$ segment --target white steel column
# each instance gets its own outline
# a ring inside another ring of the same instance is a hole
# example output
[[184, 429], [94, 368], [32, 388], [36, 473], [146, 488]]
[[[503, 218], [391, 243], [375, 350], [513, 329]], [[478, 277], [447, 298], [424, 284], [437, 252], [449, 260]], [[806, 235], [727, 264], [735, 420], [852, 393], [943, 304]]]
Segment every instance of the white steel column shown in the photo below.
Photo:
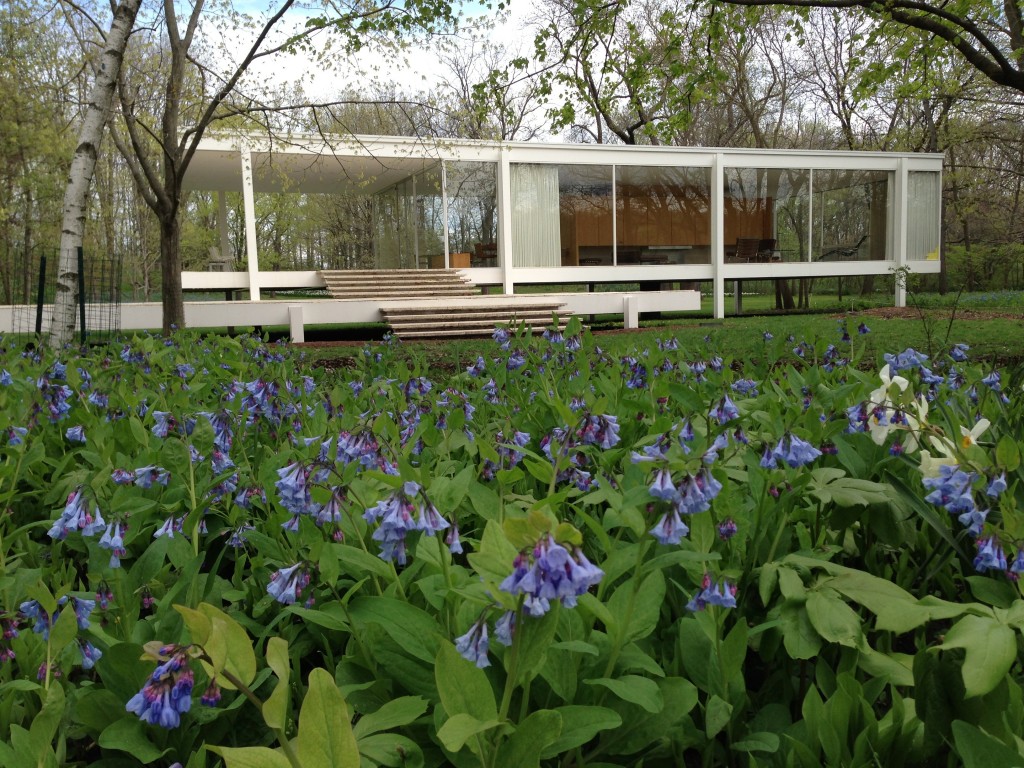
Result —
[[228, 231], [226, 195], [224, 190], [218, 190], [217, 194], [218, 208], [218, 222], [221, 258], [225, 260], [233, 261], [233, 255], [231, 252]]
[[260, 301], [259, 274], [253, 180], [251, 153], [249, 146], [243, 145], [240, 151], [241, 156], [243, 204], [244, 211], [246, 252], [250, 299], [254, 301]]
[[514, 294], [514, 279], [512, 273], [512, 261], [511, 218], [514, 213], [511, 207], [511, 179], [510, 162], [507, 148], [502, 148], [497, 169], [498, 178], [496, 187], [498, 219], [497, 223], [498, 255], [502, 270], [502, 292], [507, 295]]
[[443, 236], [443, 241], [445, 265], [446, 269], [450, 268], [450, 241], [449, 237], [450, 221], [450, 217], [448, 208], [447, 183], [447, 171], [446, 160], [441, 160], [441, 172], [443, 224], [444, 229]]
[[721, 319], [725, 317], [724, 249], [724, 178], [723, 157], [722, 153], [715, 153], [711, 171], [711, 241], [710, 245], [713, 273], [712, 289], [714, 318]]
[[895, 282], [895, 307], [906, 307], [906, 280], [909, 275], [900, 272], [900, 268], [906, 265], [907, 238], [908, 188], [908, 173], [905, 160], [899, 158], [895, 175], [895, 204], [891, 207], [894, 214], [893, 233], [893, 247], [894, 267], [897, 276]]

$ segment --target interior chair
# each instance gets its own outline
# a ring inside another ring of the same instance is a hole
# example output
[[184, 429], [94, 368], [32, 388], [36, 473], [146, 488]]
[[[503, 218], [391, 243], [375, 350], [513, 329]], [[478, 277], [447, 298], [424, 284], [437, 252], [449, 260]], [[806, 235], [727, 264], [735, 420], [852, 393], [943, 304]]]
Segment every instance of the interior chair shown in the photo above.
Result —
[[737, 238], [736, 243], [736, 252], [733, 260], [740, 263], [752, 262], [757, 260], [759, 245], [761, 241], [757, 238]]
[[756, 260], [760, 262], [772, 262], [776, 244], [776, 240], [772, 238], [761, 238], [759, 242], [757, 250]]

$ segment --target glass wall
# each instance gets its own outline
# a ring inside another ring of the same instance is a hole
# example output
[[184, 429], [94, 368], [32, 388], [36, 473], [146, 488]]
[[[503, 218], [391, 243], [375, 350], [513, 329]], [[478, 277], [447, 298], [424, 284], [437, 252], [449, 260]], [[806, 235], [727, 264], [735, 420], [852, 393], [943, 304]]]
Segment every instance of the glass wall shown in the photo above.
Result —
[[448, 210], [448, 229], [449, 251], [453, 253], [469, 254], [471, 266], [497, 266], [497, 200], [496, 167], [495, 163], [445, 161], [445, 173]]
[[911, 260], [937, 260], [939, 256], [941, 217], [941, 181], [939, 173], [912, 171], [908, 173], [907, 208], [907, 248], [906, 259]]
[[839, 170], [814, 170], [813, 175], [814, 202], [813, 207], [813, 232], [811, 249], [813, 261], [880, 260], [891, 258], [889, 220], [890, 196], [893, 174], [885, 171]]
[[726, 168], [724, 172], [724, 197], [723, 204], [725, 261], [740, 261], [771, 260], [798, 261], [807, 259], [810, 227], [810, 170], [802, 169]]
[[616, 229], [617, 264], [710, 264], [711, 213], [710, 208], [711, 168], [615, 166]]

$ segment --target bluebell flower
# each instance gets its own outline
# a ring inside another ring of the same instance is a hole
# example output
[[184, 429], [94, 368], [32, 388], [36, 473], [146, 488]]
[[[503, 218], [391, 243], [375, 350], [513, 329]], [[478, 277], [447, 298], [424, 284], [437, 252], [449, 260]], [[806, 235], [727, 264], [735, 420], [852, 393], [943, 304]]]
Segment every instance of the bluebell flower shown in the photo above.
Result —
[[981, 379], [981, 383], [985, 385], [994, 392], [1001, 392], [1001, 374], [997, 371], [993, 371], [989, 374]]
[[201, 696], [200, 701], [201, 704], [208, 707], [214, 707], [221, 699], [222, 695], [220, 687], [215, 678], [211, 680]]
[[188, 665], [187, 651], [173, 646], [162, 648], [172, 653], [171, 658], [157, 667], [142, 689], [131, 698], [126, 705], [126, 710], [138, 716], [142, 721], [168, 729], [179, 727], [181, 714], [187, 713], [191, 707], [191, 695], [194, 684], [194, 676]]
[[565, 607], [575, 607], [578, 597], [603, 579], [603, 571], [591, 564], [578, 547], [571, 553], [546, 533], [532, 550], [532, 560], [520, 552], [513, 565], [514, 571], [499, 585], [502, 590], [513, 595], [525, 595], [524, 608], [533, 616], [541, 616], [549, 610], [551, 600], [559, 600]]
[[154, 435], [161, 438], [166, 438], [168, 434], [177, 427], [177, 422], [169, 412], [153, 411], [155, 423], [151, 430]]
[[498, 642], [507, 647], [512, 645], [515, 628], [515, 612], [510, 610], [505, 612], [495, 623], [494, 628], [494, 637]]
[[175, 532], [181, 532], [183, 528], [184, 516], [176, 518], [172, 513], [153, 534], [153, 538], [160, 538], [166, 536], [173, 539]]
[[889, 366], [890, 370], [894, 373], [903, 370], [920, 367], [929, 359], [929, 357], [911, 348], [909, 348], [895, 355], [889, 353], [883, 354], [883, 359]]
[[991, 497], [995, 498], [1007, 490], [1007, 486], [1006, 474], [1004, 470], [1000, 475], [993, 477], [986, 489], [986, 494]]
[[467, 660], [473, 663], [479, 668], [484, 668], [491, 665], [487, 656], [489, 644], [486, 620], [480, 619], [472, 625], [466, 633], [455, 640], [456, 650]]
[[82, 658], [82, 665], [83, 669], [88, 670], [93, 668], [96, 661], [102, 657], [102, 652], [93, 644], [90, 641], [79, 638], [77, 642]]
[[507, 370], [512, 371], [522, 368], [526, 363], [526, 358], [522, 351], [517, 349], [512, 352], [508, 358], [506, 364]]
[[577, 436], [582, 444], [595, 444], [606, 450], [615, 446], [619, 441], [619, 425], [614, 415], [598, 415], [588, 414], [584, 419], [577, 431]]
[[722, 426], [731, 420], [739, 417], [739, 412], [737, 407], [731, 400], [728, 395], [724, 395], [717, 405], [710, 411], [709, 416], [717, 421]]
[[720, 433], [715, 438], [712, 443], [705, 452], [701, 460], [705, 463], [709, 465], [717, 461], [720, 451], [724, 450], [728, 445], [728, 437], [727, 433]]
[[738, 526], [732, 518], [727, 518], [717, 525], [719, 538], [724, 541], [727, 541], [733, 537], [738, 531]]
[[59, 611], [55, 615], [52, 622], [47, 611], [43, 608], [39, 602], [33, 599], [21, 603], [19, 607], [20, 613], [24, 616], [26, 620], [33, 623], [32, 627], [32, 631], [37, 634], [41, 635], [44, 639], [48, 639], [51, 626], [55, 621]]
[[503, 327], [496, 327], [493, 333], [492, 337], [502, 350], [507, 350], [510, 345], [511, 335], [508, 329]]
[[66, 430], [65, 435], [66, 439], [72, 442], [85, 443], [86, 439], [85, 431], [83, 426], [77, 425], [78, 426], [71, 427]]
[[762, 335], [765, 342], [771, 341], [774, 337], [772, 333], [766, 330], [767, 331], [764, 331]]
[[136, 486], [146, 489], [150, 489], [154, 483], [167, 487], [170, 479], [170, 472], [162, 467], [152, 465], [144, 467], [138, 468], [134, 471], [134, 481]]
[[863, 321], [858, 326], [858, 334], [863, 335], [870, 333], [870, 329]]
[[654, 480], [649, 487], [649, 492], [653, 497], [668, 501], [673, 501], [679, 498], [679, 492], [672, 480], [671, 474], [669, 470], [665, 468], [661, 468], [656, 472]]
[[739, 394], [751, 397], [755, 397], [758, 395], [757, 382], [750, 379], [739, 379], [732, 384], [731, 388]]
[[1019, 580], [1021, 574], [1024, 573], [1024, 548], [1018, 548], [1014, 560], [1009, 564], [1008, 571], [1008, 576], [1014, 580]]
[[475, 363], [466, 369], [466, 372], [473, 377], [479, 377], [484, 373], [486, 366], [485, 359], [479, 355]]
[[300, 462], [293, 463], [276, 471], [280, 479], [275, 482], [275, 487], [278, 491], [279, 497], [279, 502], [284, 509], [295, 515], [308, 514], [311, 510], [312, 504], [310, 492], [308, 485], [309, 469]]
[[978, 552], [973, 562], [975, 569], [982, 573], [988, 570], [996, 570], [1003, 571], [1007, 570], [1007, 563], [1004, 551], [1001, 544], [995, 536], [990, 536], [977, 539]]
[[10, 386], [13, 384], [13, 380], [11, 374], [5, 369], [0, 369], [0, 386]]
[[453, 524], [450, 529], [446, 537], [445, 542], [448, 547], [451, 554], [463, 554], [463, 549], [459, 534], [459, 529], [457, 524]]
[[565, 349], [569, 352], [578, 352], [582, 347], [582, 340], [580, 334], [576, 334], [565, 339]]
[[956, 362], [965, 362], [968, 358], [969, 345], [962, 343], [955, 343], [949, 353], [952, 360]]
[[707, 364], [714, 372], [718, 373], [722, 371], [724, 363], [723, 359], [719, 356], [715, 355], [709, 359]]
[[82, 488], [80, 487], [69, 494], [65, 507], [60, 516], [49, 530], [47, 535], [56, 540], [64, 540], [70, 532], [80, 531], [83, 536], [92, 536], [104, 528], [105, 524], [98, 506], [94, 506], [92, 513], [88, 511]]
[[775, 458], [786, 463], [790, 467], [795, 468], [809, 464], [821, 456], [821, 451], [795, 435], [790, 433], [781, 438], [773, 451]]
[[7, 432], [8, 441], [7, 446], [16, 446], [23, 443], [23, 439], [27, 434], [27, 428], [21, 427], [10, 427]]
[[653, 536], [663, 545], [678, 545], [684, 537], [688, 535], [689, 527], [682, 521], [677, 506], [664, 513], [656, 524], [649, 532]]
[[711, 578], [710, 574], [705, 573], [702, 582], [702, 588], [687, 604], [687, 609], [694, 612], [702, 611], [709, 605], [727, 608], [735, 608], [737, 604], [735, 597], [737, 591], [735, 585], [731, 585], [724, 580], [716, 584]]
[[305, 564], [300, 562], [288, 567], [280, 569], [274, 572], [267, 587], [267, 592], [276, 600], [285, 605], [292, 605], [301, 597], [303, 592], [308, 586], [311, 580], [309, 569]]

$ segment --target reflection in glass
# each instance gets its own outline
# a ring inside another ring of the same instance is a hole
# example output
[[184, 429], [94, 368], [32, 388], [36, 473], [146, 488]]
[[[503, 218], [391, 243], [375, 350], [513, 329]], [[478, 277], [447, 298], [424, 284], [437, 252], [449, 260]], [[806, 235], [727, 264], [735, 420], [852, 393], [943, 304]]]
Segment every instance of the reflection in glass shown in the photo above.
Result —
[[470, 266], [497, 266], [497, 231], [496, 164], [484, 162], [462, 162], [446, 161], [445, 170], [448, 210], [448, 229], [449, 249], [450, 253], [468, 253], [471, 257]]
[[710, 211], [710, 168], [694, 168], [615, 166], [617, 264], [710, 263], [711, 216]]
[[890, 173], [885, 171], [843, 170], [814, 170], [813, 175], [814, 201], [814, 222], [812, 242], [812, 256], [815, 261], [868, 260], [882, 260], [890, 257], [888, 247], [889, 239]]
[[[726, 168], [724, 172], [724, 240], [726, 261], [760, 259], [798, 261], [808, 259], [810, 171], [802, 169]], [[743, 243], [754, 241], [749, 255], [744, 253]]]

